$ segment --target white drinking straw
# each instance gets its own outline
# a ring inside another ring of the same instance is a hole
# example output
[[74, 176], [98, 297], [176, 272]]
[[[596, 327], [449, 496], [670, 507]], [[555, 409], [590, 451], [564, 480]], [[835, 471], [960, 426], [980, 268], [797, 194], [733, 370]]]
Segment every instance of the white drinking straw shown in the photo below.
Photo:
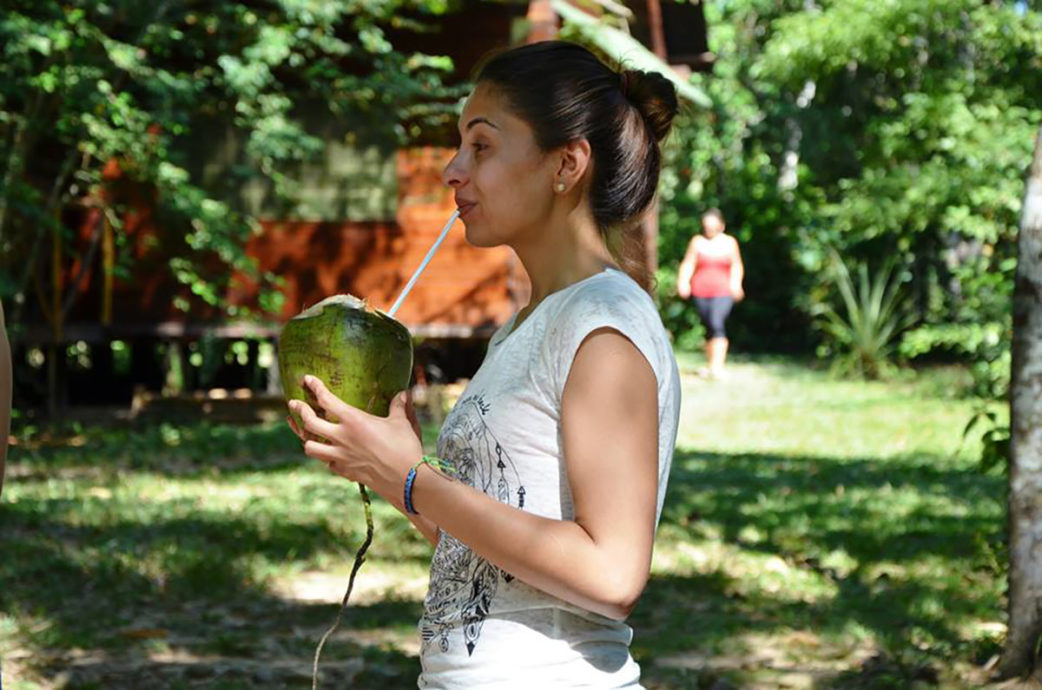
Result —
[[459, 208], [452, 214], [439, 235], [422, 262], [410, 279], [393, 305], [387, 313], [392, 318], [414, 285], [420, 275], [424, 270], [432, 258], [438, 247], [441, 243], [456, 220], [459, 216]]

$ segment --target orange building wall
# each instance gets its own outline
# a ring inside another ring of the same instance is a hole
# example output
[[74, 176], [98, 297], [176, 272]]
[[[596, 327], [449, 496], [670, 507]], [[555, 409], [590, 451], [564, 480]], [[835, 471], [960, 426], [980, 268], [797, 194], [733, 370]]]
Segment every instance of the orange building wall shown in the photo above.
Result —
[[[451, 191], [441, 181], [441, 172], [453, 153], [452, 149], [425, 147], [397, 151], [398, 211], [393, 222], [322, 222], [261, 220], [262, 233], [247, 240], [246, 253], [257, 260], [260, 272], [271, 272], [285, 280], [283, 310], [274, 320], [250, 326], [236, 323], [191, 294], [172, 274], [169, 260], [185, 251], [183, 238], [156, 219], [147, 190], [123, 189], [135, 208], [124, 217], [126, 245], [120, 250], [133, 257], [132, 274], [114, 279], [111, 325], [103, 327], [101, 252], [96, 252], [78, 284], [78, 299], [66, 318], [64, 340], [90, 340], [147, 335], [194, 337], [208, 330], [232, 337], [245, 334], [274, 335], [285, 320], [331, 294], [351, 293], [382, 309], [389, 309], [455, 208]], [[509, 248], [478, 249], [466, 244], [462, 222], [457, 221], [396, 316], [419, 336], [487, 336], [528, 299], [528, 283], [522, 267]], [[99, 207], [82, 207], [66, 220], [74, 225], [79, 256], [86, 256], [94, 232], [102, 220]], [[229, 305], [257, 306], [257, 286], [240, 274], [233, 277], [223, 300]], [[52, 330], [40, 312], [27, 314], [28, 341], [50, 342]], [[65, 267], [62, 285], [69, 286], [81, 270], [79, 262]], [[186, 315], [173, 306], [176, 295], [191, 297], [192, 310]]]
[[[397, 163], [399, 191], [396, 223], [322, 223], [263, 221], [264, 233], [247, 244], [247, 253], [258, 258], [262, 270], [268, 270], [286, 279], [284, 319], [329, 295], [344, 291], [369, 300], [372, 305], [385, 310], [389, 309], [455, 209], [451, 191], [441, 183], [440, 174], [452, 154], [451, 149], [427, 148], [399, 150]], [[527, 281], [511, 250], [504, 248], [481, 249], [470, 246], [464, 238], [462, 222], [458, 219], [395, 317], [417, 332], [430, 333], [475, 330], [486, 331], [503, 323], [517, 307], [518, 299], [527, 299]], [[233, 304], [250, 304], [254, 297], [248, 289], [228, 296]]]

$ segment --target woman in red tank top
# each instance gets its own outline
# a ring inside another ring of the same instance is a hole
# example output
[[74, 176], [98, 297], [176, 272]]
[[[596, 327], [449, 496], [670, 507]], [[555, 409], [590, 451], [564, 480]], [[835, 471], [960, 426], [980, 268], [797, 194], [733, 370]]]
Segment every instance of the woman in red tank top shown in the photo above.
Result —
[[703, 233], [692, 238], [679, 269], [677, 285], [678, 295], [683, 299], [694, 298], [701, 320], [706, 329], [706, 354], [708, 366], [702, 373], [715, 378], [722, 376], [729, 344], [726, 333], [725, 323], [734, 303], [744, 298], [743, 282], [744, 276], [744, 267], [737, 241], [725, 233], [725, 221], [720, 210], [713, 207], [702, 216]]
[[730, 255], [717, 256], [706, 251], [702, 248], [696, 248], [696, 262], [693, 276], [690, 281], [690, 295], [699, 298], [732, 297], [731, 284], [731, 279], [733, 260]]

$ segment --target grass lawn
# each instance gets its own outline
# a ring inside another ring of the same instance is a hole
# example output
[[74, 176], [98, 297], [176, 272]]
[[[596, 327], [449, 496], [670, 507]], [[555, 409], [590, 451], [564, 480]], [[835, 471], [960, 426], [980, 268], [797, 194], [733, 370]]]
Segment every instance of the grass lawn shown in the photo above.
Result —
[[[680, 355], [685, 382], [683, 420], [649, 586], [631, 621], [636, 633], [632, 649], [650, 690], [693, 688], [847, 688], [974, 687], [981, 679], [979, 667], [998, 651], [1002, 635], [1004, 478], [976, 471], [973, 445], [962, 446], [960, 435], [975, 403], [957, 397], [956, 374], [935, 373], [888, 385], [839, 382], [787, 360], [738, 361], [725, 382], [696, 379], [697, 358]], [[0, 518], [0, 654], [5, 688], [309, 688], [313, 646], [334, 617], [364, 525], [355, 488], [304, 457], [295, 438], [283, 425], [250, 428], [203, 425], [122, 430], [88, 428], [58, 448], [23, 443], [12, 450]], [[343, 625], [323, 653], [324, 687], [415, 688], [418, 620], [431, 549], [395, 511], [376, 501], [377, 534]], [[426, 428], [431, 445], [438, 430]]]

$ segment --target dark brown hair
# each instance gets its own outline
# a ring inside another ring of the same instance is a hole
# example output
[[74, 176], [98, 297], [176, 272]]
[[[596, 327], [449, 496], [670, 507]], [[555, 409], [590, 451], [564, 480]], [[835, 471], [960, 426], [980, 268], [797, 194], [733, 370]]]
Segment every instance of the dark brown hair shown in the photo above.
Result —
[[589, 197], [594, 219], [614, 257], [628, 274], [647, 289], [653, 282], [643, 258], [640, 218], [655, 198], [661, 162], [659, 143], [668, 133], [679, 106], [675, 86], [661, 74], [636, 70], [615, 71], [582, 46], [564, 41], [542, 41], [493, 53], [478, 70], [477, 83], [490, 82], [504, 98], [508, 107], [533, 129], [537, 145], [546, 152], [584, 137], [590, 144], [593, 168]]

